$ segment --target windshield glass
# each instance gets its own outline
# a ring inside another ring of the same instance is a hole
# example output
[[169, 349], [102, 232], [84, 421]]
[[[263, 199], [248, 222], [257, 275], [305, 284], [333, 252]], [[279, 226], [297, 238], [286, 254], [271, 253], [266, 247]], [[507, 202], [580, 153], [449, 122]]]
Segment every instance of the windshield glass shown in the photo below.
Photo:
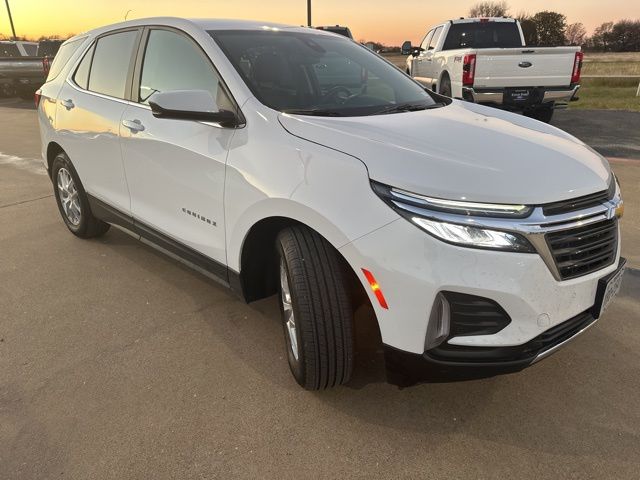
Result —
[[209, 31], [259, 101], [278, 111], [300, 114], [330, 116], [353, 116], [404, 111], [428, 108], [440, 105], [419, 85], [396, 68], [367, 49], [352, 41], [339, 36], [313, 33], [277, 31]]
[[515, 22], [479, 22], [459, 23], [451, 25], [442, 50], [447, 50], [469, 48], [515, 48], [523, 46], [518, 27]]

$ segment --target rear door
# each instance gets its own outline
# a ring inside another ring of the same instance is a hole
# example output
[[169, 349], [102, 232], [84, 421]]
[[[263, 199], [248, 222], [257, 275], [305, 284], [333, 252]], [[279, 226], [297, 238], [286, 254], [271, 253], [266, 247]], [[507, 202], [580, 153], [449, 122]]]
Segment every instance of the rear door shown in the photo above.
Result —
[[226, 275], [225, 228], [223, 201], [226, 161], [230, 143], [235, 131], [214, 124], [195, 121], [154, 118], [148, 104], [155, 93], [176, 90], [209, 90], [220, 108], [237, 110], [213, 65], [198, 44], [184, 33], [174, 29], [152, 27], [146, 30], [142, 43], [132, 90], [132, 103], [126, 110], [121, 127], [123, 159], [131, 192], [131, 207], [135, 222], [157, 234], [164, 245], [184, 252], [183, 245], [215, 261], [214, 265], [208, 262], [205, 267], [210, 270], [220, 269], [217, 273]]
[[133, 69], [133, 57], [142, 30], [133, 28], [109, 33], [98, 38], [85, 53], [75, 70], [59, 92], [56, 113], [56, 127], [59, 141], [74, 165], [87, 192], [102, 201], [124, 212], [130, 212], [130, 199], [122, 162], [119, 133], [121, 119], [127, 105], [127, 90]]

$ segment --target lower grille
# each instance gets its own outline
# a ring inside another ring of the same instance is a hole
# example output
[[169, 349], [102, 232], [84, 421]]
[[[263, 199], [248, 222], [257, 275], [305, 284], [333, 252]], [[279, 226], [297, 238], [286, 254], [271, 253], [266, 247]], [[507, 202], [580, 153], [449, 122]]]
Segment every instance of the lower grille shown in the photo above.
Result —
[[539, 355], [569, 339], [594, 322], [595, 320], [590, 310], [588, 310], [546, 331], [523, 345], [506, 347], [482, 347], [453, 345], [445, 343], [424, 353], [424, 356], [432, 360], [453, 364], [482, 365], [514, 362], [519, 363], [530, 363]]
[[449, 304], [450, 312], [450, 329], [449, 338], [461, 336], [486, 335], [495, 334], [507, 326], [511, 321], [511, 319], [504, 309], [496, 302], [487, 298], [471, 295], [448, 291], [443, 292]]
[[611, 265], [614, 261], [617, 253], [618, 227], [616, 218], [580, 227], [547, 234], [545, 238], [553, 257], [560, 276], [564, 280], [588, 274]]

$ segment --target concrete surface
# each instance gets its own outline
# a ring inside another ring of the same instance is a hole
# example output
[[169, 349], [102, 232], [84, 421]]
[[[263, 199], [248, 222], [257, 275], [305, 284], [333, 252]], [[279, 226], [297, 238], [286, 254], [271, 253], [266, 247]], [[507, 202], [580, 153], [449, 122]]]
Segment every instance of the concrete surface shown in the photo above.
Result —
[[[637, 478], [640, 470], [640, 328], [640, 272], [628, 273], [621, 295], [598, 324], [554, 356], [518, 374], [462, 383], [420, 385], [402, 390], [386, 384], [379, 351], [372, 338], [359, 338], [356, 375], [351, 385], [320, 394], [301, 391], [290, 375], [283, 354], [284, 342], [274, 297], [246, 306], [220, 286], [113, 229], [100, 240], [82, 241], [68, 233], [59, 217], [47, 178], [32, 159], [39, 151], [34, 111], [0, 108], [0, 220], [0, 479], [331, 478], [580, 478]], [[623, 161], [614, 165], [628, 194], [624, 230], [638, 233], [637, 200], [638, 164]]]

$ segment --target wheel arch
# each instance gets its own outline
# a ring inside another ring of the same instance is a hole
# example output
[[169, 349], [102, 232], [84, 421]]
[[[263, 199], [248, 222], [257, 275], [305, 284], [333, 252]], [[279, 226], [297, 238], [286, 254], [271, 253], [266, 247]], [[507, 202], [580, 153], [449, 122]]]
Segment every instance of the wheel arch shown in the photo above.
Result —
[[48, 144], [46, 154], [47, 165], [47, 169], [50, 179], [52, 174], [51, 170], [53, 161], [58, 154], [62, 153], [66, 153], [64, 149], [55, 141], [52, 141]]
[[231, 281], [233, 288], [248, 302], [255, 301], [277, 293], [278, 285], [278, 254], [276, 246], [276, 240], [279, 232], [288, 227], [295, 226], [303, 226], [312, 230], [326, 240], [336, 251], [347, 274], [350, 290], [349, 294], [354, 302], [354, 309], [366, 302], [371, 303], [361, 280], [354, 269], [339, 250], [337, 245], [321, 232], [299, 219], [285, 216], [270, 216], [259, 220], [250, 227], [245, 236], [240, 249], [239, 272], [236, 279]]

